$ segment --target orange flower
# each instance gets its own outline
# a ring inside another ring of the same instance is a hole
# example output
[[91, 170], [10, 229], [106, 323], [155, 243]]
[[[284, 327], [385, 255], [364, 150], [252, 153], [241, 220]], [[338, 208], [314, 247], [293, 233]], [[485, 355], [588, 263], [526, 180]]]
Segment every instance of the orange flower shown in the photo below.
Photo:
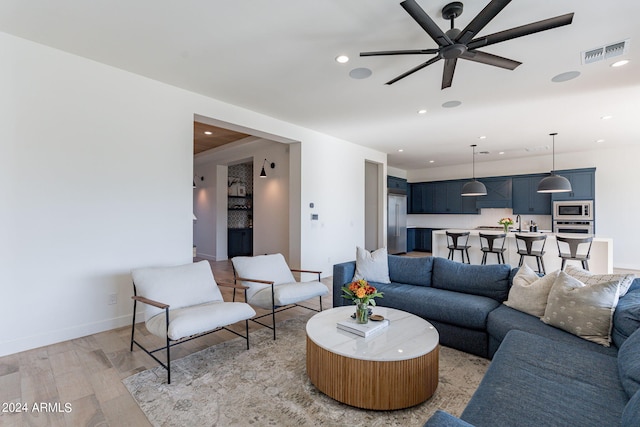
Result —
[[363, 298], [367, 293], [365, 288], [359, 287], [361, 288], [358, 288], [355, 294], [356, 294], [357, 298]]

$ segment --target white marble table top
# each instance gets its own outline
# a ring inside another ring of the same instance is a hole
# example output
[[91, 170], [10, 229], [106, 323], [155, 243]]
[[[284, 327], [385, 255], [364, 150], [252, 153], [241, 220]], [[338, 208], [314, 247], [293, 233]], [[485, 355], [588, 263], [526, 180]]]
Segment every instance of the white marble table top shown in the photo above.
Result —
[[439, 342], [439, 336], [435, 327], [425, 320], [412, 314], [396, 309], [381, 307], [373, 307], [373, 313], [382, 316], [390, 321], [389, 326], [371, 336], [366, 338], [338, 329], [336, 323], [351, 316], [355, 311], [355, 305], [335, 308], [323, 311], [315, 315], [307, 322], [306, 329], [307, 336], [317, 345], [333, 353], [356, 359], [376, 361], [394, 361], [412, 359], [426, 354], [434, 350]]

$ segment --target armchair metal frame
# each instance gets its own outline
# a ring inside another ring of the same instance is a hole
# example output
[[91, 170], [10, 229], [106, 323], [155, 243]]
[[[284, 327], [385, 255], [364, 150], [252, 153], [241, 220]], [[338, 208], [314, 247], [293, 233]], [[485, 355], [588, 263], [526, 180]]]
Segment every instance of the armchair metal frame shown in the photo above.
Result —
[[[133, 302], [134, 300], [131, 334], [130, 351], [133, 351], [134, 344], [141, 349], [163, 367], [167, 372], [167, 383], [171, 384], [170, 348], [177, 345], [223, 330], [226, 330], [246, 340], [247, 350], [249, 349], [249, 332], [248, 319], [245, 319], [245, 336], [225, 326], [208, 331], [182, 338], [178, 340], [171, 340], [168, 335], [168, 330], [170, 322], [170, 305], [156, 301], [137, 295], [136, 285], [134, 281], [133, 285], [134, 291]], [[166, 330], [165, 328], [166, 342], [164, 346], [152, 350], [148, 350], [139, 342], [134, 339], [136, 320], [136, 311], [138, 302], [156, 307], [165, 310]], [[237, 288], [245, 291], [245, 300], [247, 287], [242, 285], [221, 283], [217, 283], [218, 286], [233, 288], [234, 301]], [[166, 364], [153, 354], [161, 350], [166, 350]]]
[[[271, 291], [271, 313], [267, 313], [262, 315], [251, 318], [250, 320], [267, 328], [273, 330], [273, 339], [276, 340], [276, 325], [275, 314], [295, 307], [300, 307], [317, 312], [322, 312], [322, 296], [319, 296], [319, 302], [320, 310], [300, 304], [295, 303], [284, 306], [275, 306], [275, 290], [274, 281], [270, 281], [266, 280], [245, 278], [237, 276], [236, 271], [234, 266], [233, 270], [234, 274], [234, 285], [239, 281], [244, 282], [252, 282], [270, 285]], [[291, 269], [289, 270], [293, 272], [304, 273], [317, 274], [319, 283], [321, 280], [321, 272], [313, 270]], [[269, 316], [272, 316], [272, 325], [261, 322], [259, 319]], [[235, 301], [236, 292], [234, 288], [233, 297], [233, 301]], [[245, 291], [245, 302], [247, 301], [246, 290]], [[300, 284], [304, 282], [296, 282]]]

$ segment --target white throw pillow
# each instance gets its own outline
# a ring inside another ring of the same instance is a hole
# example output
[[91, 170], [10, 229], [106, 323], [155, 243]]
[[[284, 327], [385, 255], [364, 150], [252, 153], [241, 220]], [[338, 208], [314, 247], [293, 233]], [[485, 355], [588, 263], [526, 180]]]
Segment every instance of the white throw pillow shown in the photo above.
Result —
[[612, 318], [619, 299], [620, 281], [607, 282], [587, 285], [561, 271], [551, 290], [544, 316], [542, 320], [546, 323], [564, 330], [587, 340], [609, 347], [611, 340]]
[[390, 283], [388, 263], [388, 256], [386, 248], [381, 248], [373, 252], [370, 252], [360, 247], [357, 247], [356, 256], [356, 269], [353, 279], [354, 281], [362, 279], [369, 281], [381, 283]]
[[624, 296], [627, 292], [632, 283], [636, 277], [634, 274], [595, 274], [568, 264], [564, 270], [567, 274], [577, 279], [586, 285], [590, 285], [615, 281], [620, 281], [620, 297]]
[[550, 273], [542, 277], [539, 276], [525, 263], [518, 271], [514, 277], [512, 286], [509, 292], [508, 299], [503, 303], [507, 306], [534, 316], [541, 317], [544, 315], [547, 304], [548, 297], [552, 287], [559, 274], [559, 270]]

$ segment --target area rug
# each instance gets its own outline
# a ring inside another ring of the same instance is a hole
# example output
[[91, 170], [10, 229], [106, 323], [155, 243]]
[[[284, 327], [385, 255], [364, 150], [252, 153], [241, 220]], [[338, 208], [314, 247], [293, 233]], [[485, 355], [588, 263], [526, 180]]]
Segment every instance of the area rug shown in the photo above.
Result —
[[270, 330], [265, 328], [251, 333], [251, 349], [246, 351], [246, 342], [239, 337], [172, 362], [172, 384], [166, 384], [166, 371], [159, 367], [138, 373], [122, 380], [153, 426], [368, 426], [421, 426], [439, 408], [459, 416], [484, 375], [489, 364], [488, 360], [445, 347], [440, 349], [439, 384], [433, 397], [424, 403], [407, 409], [392, 411], [376, 411], [359, 409], [337, 402], [317, 390], [309, 380], [306, 373], [306, 350], [305, 319], [295, 318], [278, 323], [278, 339], [274, 341]]

